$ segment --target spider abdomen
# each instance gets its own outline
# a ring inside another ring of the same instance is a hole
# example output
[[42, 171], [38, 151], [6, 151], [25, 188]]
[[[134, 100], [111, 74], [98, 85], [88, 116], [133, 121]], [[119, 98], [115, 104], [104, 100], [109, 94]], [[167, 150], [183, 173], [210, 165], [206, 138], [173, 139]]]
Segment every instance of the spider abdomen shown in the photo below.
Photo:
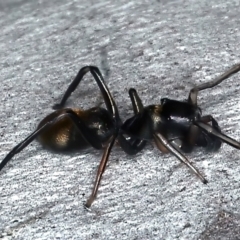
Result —
[[[59, 151], [80, 150], [88, 147], [90, 143], [88, 143], [70, 117], [65, 116], [59, 120], [48, 128], [42, 133], [38, 137], [38, 141], [45, 147], [51, 150], [55, 151]], [[50, 121], [51, 121], [65, 113], [68, 110], [72, 110], [77, 115], [80, 120], [86, 124], [86, 126], [93, 130], [103, 144], [108, 140], [112, 133], [112, 120], [110, 115], [105, 109], [101, 108], [92, 108], [88, 110], [76, 109], [71, 109], [61, 109], [54, 112], [49, 115], [42, 120], [39, 125], [38, 129], [45, 124]]]

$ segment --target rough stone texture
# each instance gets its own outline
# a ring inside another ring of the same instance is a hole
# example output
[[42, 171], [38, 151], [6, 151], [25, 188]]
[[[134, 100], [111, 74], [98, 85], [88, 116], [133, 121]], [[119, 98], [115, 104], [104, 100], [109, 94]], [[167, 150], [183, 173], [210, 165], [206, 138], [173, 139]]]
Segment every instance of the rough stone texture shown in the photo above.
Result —
[[[190, 88], [197, 84], [205, 82], [222, 73], [234, 64], [240, 62], [240, 10], [239, 1], [199, 1], [193, 0], [165, 1], [87, 1], [41, 0], [37, 1], [17, 0], [0, 0], [0, 72], [1, 76], [0, 103], [0, 156], [1, 160], [18, 143], [34, 130], [40, 120], [51, 111], [51, 106], [59, 100], [80, 67], [90, 64], [100, 66], [106, 76], [109, 67], [108, 85], [117, 103], [123, 120], [132, 115], [131, 106], [127, 90], [131, 87], [136, 87], [145, 105], [160, 102], [161, 97], [169, 97], [177, 99], [186, 99]], [[83, 209], [83, 205], [90, 193], [98, 164], [102, 153], [91, 149], [78, 153], [64, 155], [48, 152], [35, 142], [16, 156], [0, 173], [0, 236], [4, 239], [172, 239], [240, 239], [240, 152], [225, 143], [218, 153], [207, 153], [200, 148], [188, 156], [206, 177], [209, 181], [208, 185], [203, 185], [190, 171], [171, 155], [164, 155], [150, 145], [135, 157], [127, 156], [117, 145], [113, 150], [98, 195], [90, 213]], [[215, 116], [224, 132], [234, 138], [240, 139], [240, 90], [240, 72], [213, 89], [201, 92], [199, 102], [204, 114], [211, 114]], [[98, 101], [98, 88], [89, 75], [68, 102], [68, 106], [91, 107]]]

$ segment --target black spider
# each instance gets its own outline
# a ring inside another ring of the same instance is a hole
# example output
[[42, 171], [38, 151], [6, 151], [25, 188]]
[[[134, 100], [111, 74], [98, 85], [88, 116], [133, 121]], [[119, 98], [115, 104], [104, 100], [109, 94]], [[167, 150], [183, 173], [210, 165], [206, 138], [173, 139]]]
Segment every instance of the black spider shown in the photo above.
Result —
[[[51, 150], [62, 151], [84, 148], [88, 146], [92, 146], [96, 149], [104, 149], [103, 157], [100, 163], [92, 192], [85, 206], [89, 208], [96, 197], [100, 182], [108, 160], [110, 152], [116, 139], [127, 154], [135, 154], [143, 149], [148, 140], [153, 139], [160, 150], [164, 152], [170, 151], [194, 171], [205, 184], [207, 181], [192, 165], [179, 149], [185, 152], [192, 151], [194, 146], [200, 146], [205, 147], [209, 150], [216, 150], [220, 148], [222, 140], [237, 148], [240, 148], [240, 144], [234, 140], [221, 133], [220, 129], [216, 121], [210, 116], [201, 116], [201, 111], [197, 104], [197, 92], [207, 88], [211, 88], [230, 76], [240, 70], [240, 63], [215, 80], [201, 85], [192, 89], [187, 102], [167, 99], [162, 99], [161, 105], [153, 105], [144, 107], [135, 89], [130, 89], [129, 93], [134, 110], [135, 116], [129, 119], [123, 124], [119, 116], [118, 109], [102, 76], [98, 68], [93, 66], [87, 66], [81, 69], [65, 93], [60, 104], [53, 106], [57, 110], [42, 120], [36, 130], [22, 142], [13, 148], [7, 155], [0, 164], [0, 170], [4, 167], [11, 158], [22, 150], [36, 138], [38, 139], [40, 143]], [[90, 71], [100, 89], [104, 99], [107, 109], [96, 107], [87, 110], [68, 108], [63, 108], [65, 103], [82, 79], [85, 74]], [[179, 117], [185, 120], [180, 122], [173, 119], [175, 117]], [[211, 125], [207, 124], [211, 121]]]

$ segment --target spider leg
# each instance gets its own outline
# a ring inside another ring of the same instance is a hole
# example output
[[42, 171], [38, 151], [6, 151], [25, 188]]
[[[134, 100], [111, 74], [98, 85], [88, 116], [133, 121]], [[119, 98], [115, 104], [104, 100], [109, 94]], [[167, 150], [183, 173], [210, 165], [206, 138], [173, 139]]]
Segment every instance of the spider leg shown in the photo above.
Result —
[[[203, 146], [208, 151], [216, 151], [221, 147], [222, 143], [222, 141], [217, 137], [204, 131], [195, 125], [192, 125], [198, 128], [201, 132], [202, 134], [198, 135], [200, 136], [198, 140], [197, 141], [197, 145], [199, 146]], [[206, 115], [201, 117], [200, 122], [206, 123], [208, 125], [209, 125], [208, 123], [211, 123], [211, 127], [220, 133], [221, 133], [221, 130], [216, 120], [210, 115]]]
[[91, 206], [96, 197], [101, 180], [106, 167], [106, 165], [108, 161], [110, 153], [116, 139], [116, 135], [114, 135], [111, 139], [108, 145], [105, 150], [98, 168], [98, 170], [95, 181], [94, 186], [92, 192], [85, 205], [85, 206], [88, 210]]
[[181, 151], [185, 153], [189, 153], [193, 151], [194, 148], [199, 137], [199, 135], [200, 129], [196, 126], [192, 124], [191, 124], [188, 129], [184, 136], [184, 134], [183, 133], [183, 138], [176, 141], [177, 143], [179, 142], [178, 148], [182, 150]]
[[217, 122], [212, 116], [213, 115], [204, 115], [206, 116], [202, 116], [200, 120], [200, 121], [204, 123], [208, 123], [211, 122], [211, 123], [214, 128], [215, 129], [221, 132], [221, 130]]
[[60, 103], [54, 105], [52, 108], [55, 110], [63, 108], [67, 100], [75, 89], [76, 89], [78, 85], [86, 73], [87, 74], [90, 70], [91, 66], [86, 66], [82, 68], [81, 68], [78, 73], [77, 75], [71, 83], [65, 93]]
[[[140, 98], [137, 92], [134, 88], [130, 88], [129, 91], [129, 95], [131, 100], [134, 113], [137, 114], [143, 111], [144, 109], [144, 107]], [[137, 146], [137, 150], [139, 151], [143, 149], [145, 146], [147, 142], [145, 140], [135, 139], [131, 139], [131, 143], [133, 146]]]
[[190, 103], [194, 105], [197, 105], [197, 98], [198, 92], [209, 88], [213, 88], [215, 86], [219, 84], [224, 80], [228, 78], [232, 75], [240, 71], [240, 64], [237, 64], [231, 68], [223, 74], [209, 82], [201, 84], [191, 89], [189, 94], [188, 101]]
[[[143, 140], [135, 139], [130, 138], [129, 142], [120, 132], [117, 137], [116, 133], [112, 138], [110, 142], [104, 152], [102, 159], [98, 168], [98, 170], [93, 189], [91, 194], [85, 205], [85, 206], [88, 210], [91, 206], [96, 197], [102, 176], [105, 170], [109, 155], [116, 139], [117, 138], [121, 146], [125, 152], [131, 155], [135, 154], [142, 150], [145, 146], [147, 141]], [[133, 107], [134, 113], [136, 114], [142, 111], [144, 107], [135, 89], [130, 89], [129, 92], [130, 97]]]
[[[146, 145], [147, 142], [144, 140], [139, 139], [131, 138], [128, 140], [121, 134], [119, 134], [118, 139], [118, 141], [125, 152], [130, 155], [134, 155], [141, 151]], [[143, 111], [144, 107], [140, 98], [138, 95], [136, 90], [132, 88], [129, 91], [129, 95], [131, 100], [134, 113], [136, 114], [142, 111]]]
[[136, 114], [143, 111], [144, 107], [140, 98], [137, 92], [134, 88], [130, 88], [129, 91], [129, 95], [131, 100], [134, 113]]
[[42, 128], [36, 130], [23, 141], [13, 148], [6, 156], [2, 161], [0, 164], [0, 172], [3, 168], [13, 157], [15, 155], [21, 151], [26, 147], [39, 135], [47, 128], [42, 127]]
[[82, 68], [81, 68], [73, 81], [69, 86], [64, 95], [60, 103], [53, 106], [53, 109], [59, 109], [63, 107], [68, 99], [72, 93], [77, 87], [84, 76], [86, 74], [90, 71], [98, 85], [103, 96], [107, 108], [113, 115], [115, 118], [115, 114], [118, 118], [118, 110], [109, 90], [104, 81], [104, 79], [100, 71], [97, 67], [93, 66], [86, 66]]
[[86, 126], [76, 114], [72, 110], [68, 109], [66, 112], [62, 114], [50, 121], [46, 123], [31, 134], [24, 140], [12, 149], [6, 156], [2, 161], [0, 164], [0, 172], [4, 166], [12, 159], [14, 155], [18, 154], [21, 151], [26, 147], [44, 131], [45, 131], [51, 126], [62, 119], [63, 118], [68, 117], [73, 121], [76, 126], [81, 132], [86, 141], [95, 148], [98, 149], [102, 149], [102, 146], [100, 140], [97, 140], [98, 136]]
[[220, 132], [213, 127], [205, 123], [201, 122], [197, 122], [199, 121], [192, 123], [194, 124], [200, 128], [207, 133], [212, 135], [218, 138], [222, 141], [230, 145], [235, 148], [240, 149], [240, 143], [237, 141]]
[[154, 133], [153, 137], [154, 137], [155, 142], [158, 147], [161, 146], [163, 146], [170, 152], [174, 155], [182, 162], [192, 170], [205, 185], [207, 182], [207, 181], [201, 174], [191, 163], [176, 147], [165, 138], [162, 134], [158, 133]]
[[[193, 124], [190, 125], [185, 133], [182, 134], [183, 138], [176, 141], [178, 145], [178, 146], [184, 153], [191, 152], [195, 146], [199, 147], [203, 147], [208, 151], [217, 151], [221, 146], [222, 142], [219, 138], [212, 135], [204, 131], [193, 123]], [[208, 125], [210, 125], [206, 123], [212, 122], [211, 123], [212, 128], [221, 133], [221, 130], [216, 120], [210, 115], [205, 115], [207, 116], [202, 116], [200, 120], [198, 120], [205, 123]]]

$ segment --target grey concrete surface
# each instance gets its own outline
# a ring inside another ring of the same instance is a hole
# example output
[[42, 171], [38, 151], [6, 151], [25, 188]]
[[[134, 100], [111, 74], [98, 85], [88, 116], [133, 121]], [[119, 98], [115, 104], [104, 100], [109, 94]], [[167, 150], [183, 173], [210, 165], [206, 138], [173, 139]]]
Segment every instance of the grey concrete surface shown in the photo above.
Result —
[[[51, 106], [58, 101], [80, 67], [91, 64], [100, 66], [105, 73], [104, 66], [108, 64], [110, 71], [108, 84], [117, 103], [123, 120], [133, 115], [127, 90], [131, 87], [135, 87], [141, 96], [144, 104], [157, 104], [163, 96], [182, 100], [187, 97], [189, 89], [195, 85], [212, 79], [240, 61], [240, 12], [239, 1], [195, 1], [126, 1], [86, 1], [42, 0], [36, 1], [18, 0], [0, 0], [0, 74], [1, 78], [0, 97], [0, 156], [1, 160], [18, 143], [31, 133], [43, 117], [52, 111]], [[97, 200], [93, 204], [91, 213], [84, 210], [83, 205], [90, 193], [102, 152], [88, 149], [80, 153], [56, 154], [43, 149], [38, 143], [34, 142], [11, 161], [0, 174], [0, 238], [5, 239], [176, 239], [240, 239], [240, 152], [226, 144], [216, 153], [207, 153], [201, 149], [187, 155], [209, 181], [208, 185], [203, 185], [190, 171], [171, 155], [163, 155], [150, 144], [136, 156], [127, 156], [117, 145], [113, 150], [100, 189]], [[204, 114], [213, 114], [224, 132], [234, 138], [240, 140], [240, 89], [238, 73], [213, 89], [201, 92], [199, 102]], [[94, 106], [99, 91], [91, 76], [87, 77], [68, 102], [68, 106], [87, 108]]]

